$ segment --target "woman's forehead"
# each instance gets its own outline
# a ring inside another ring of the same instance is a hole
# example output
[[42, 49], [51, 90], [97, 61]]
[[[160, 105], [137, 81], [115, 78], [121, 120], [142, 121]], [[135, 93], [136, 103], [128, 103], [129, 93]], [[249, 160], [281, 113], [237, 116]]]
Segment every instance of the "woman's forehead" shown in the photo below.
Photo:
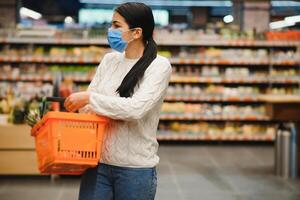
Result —
[[118, 12], [114, 12], [112, 19], [112, 23], [115, 24], [116, 23], [123, 24], [127, 24], [125, 20]]

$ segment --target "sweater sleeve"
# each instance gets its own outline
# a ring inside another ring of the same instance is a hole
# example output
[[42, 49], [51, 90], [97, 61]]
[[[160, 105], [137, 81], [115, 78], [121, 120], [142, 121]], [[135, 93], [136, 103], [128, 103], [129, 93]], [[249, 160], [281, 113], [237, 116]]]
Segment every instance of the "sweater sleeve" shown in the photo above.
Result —
[[[102, 59], [96, 70], [95, 74], [92, 79], [92, 80], [89, 85], [87, 89], [87, 91], [92, 92], [96, 92], [97, 85], [99, 85], [99, 81], [101, 80], [101, 75], [102, 75], [101, 71], [103, 71], [103, 67], [106, 65], [107, 55], [106, 53]], [[78, 110], [79, 113], [90, 113], [90, 106], [88, 103], [87, 105], [83, 107]]]
[[90, 95], [89, 103], [94, 112], [100, 115], [106, 116], [113, 119], [120, 120], [125, 120], [129, 121], [141, 119], [147, 112], [153, 108], [156, 104], [163, 96], [168, 86], [172, 70], [169, 61], [162, 59], [162, 61], [156, 62], [151, 64], [145, 72], [144, 76], [138, 88], [132, 96], [128, 98], [111, 96], [105, 96], [92, 91]]
[[104, 56], [102, 60], [98, 66], [96, 70], [96, 72], [91, 82], [88, 87], [87, 91], [93, 92], [92, 91], [96, 92], [97, 85], [99, 85], [99, 80], [100, 82], [102, 73], [101, 72], [105, 69], [103, 69], [106, 64], [107, 56], [108, 56], [107, 54], [105, 55]]

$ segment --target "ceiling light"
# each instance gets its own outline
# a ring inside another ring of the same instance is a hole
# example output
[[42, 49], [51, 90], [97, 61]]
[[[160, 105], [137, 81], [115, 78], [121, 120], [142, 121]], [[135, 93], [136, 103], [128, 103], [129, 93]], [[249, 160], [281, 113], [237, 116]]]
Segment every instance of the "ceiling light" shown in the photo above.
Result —
[[290, 23], [284, 20], [279, 21], [271, 22], [269, 25], [271, 29], [276, 29], [288, 27], [293, 26], [296, 24], [294, 23]]
[[226, 23], [230, 23], [234, 21], [234, 19], [232, 15], [226, 15], [225, 17], [224, 15], [223, 21]]
[[20, 13], [21, 17], [29, 17], [34, 19], [37, 20], [42, 18], [42, 15], [39, 13], [30, 9], [23, 7], [20, 8]]
[[74, 20], [71, 16], [67, 16], [64, 20], [64, 21], [66, 24], [70, 24], [74, 23]]
[[295, 16], [285, 17], [284, 20], [288, 23], [296, 23], [300, 22], [300, 15]]

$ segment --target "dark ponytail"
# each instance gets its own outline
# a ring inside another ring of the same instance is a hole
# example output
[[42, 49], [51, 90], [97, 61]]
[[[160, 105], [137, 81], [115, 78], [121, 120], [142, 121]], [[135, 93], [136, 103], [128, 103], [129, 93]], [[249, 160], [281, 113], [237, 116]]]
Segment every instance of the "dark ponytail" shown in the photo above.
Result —
[[126, 21], [129, 25], [130, 29], [137, 28], [137, 27], [142, 28], [143, 32], [143, 39], [145, 46], [144, 50], [143, 55], [126, 75], [123, 80], [121, 84], [118, 88], [117, 91], [121, 97], [130, 97], [133, 95], [135, 87], [143, 77], [144, 73], [148, 67], [157, 56], [157, 46], [153, 38], [153, 32], [155, 24], [153, 15], [152, 11], [149, 7], [142, 3], [129, 2], [122, 4], [114, 10], [119, 13]]

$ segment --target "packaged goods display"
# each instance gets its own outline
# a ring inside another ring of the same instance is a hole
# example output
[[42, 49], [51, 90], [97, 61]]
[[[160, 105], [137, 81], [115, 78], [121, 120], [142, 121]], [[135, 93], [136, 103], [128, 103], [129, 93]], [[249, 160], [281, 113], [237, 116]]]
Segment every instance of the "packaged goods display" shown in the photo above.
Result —
[[300, 39], [300, 31], [296, 30], [288, 30], [286, 31], [277, 32], [273, 32], [271, 31], [266, 33], [266, 36], [269, 41], [299, 41]]
[[260, 94], [262, 94], [262, 91], [260, 91], [259, 87], [249, 87], [245, 86], [229, 87], [215, 85], [211, 85], [206, 87], [202, 87], [185, 84], [187, 85], [183, 85], [177, 84], [175, 85], [171, 85], [168, 87], [167, 92], [166, 99], [178, 98], [178, 99], [182, 98], [191, 99], [208, 99], [206, 100], [213, 99], [219, 99], [219, 100], [231, 98], [245, 99], [248, 98], [255, 98]]
[[94, 75], [96, 67], [92, 66], [85, 66], [79, 65], [81, 66], [71, 65], [56, 65], [34, 64], [26, 64], [22, 63], [18, 67], [8, 64], [0, 65], [0, 80], [5, 80], [28, 81], [46, 81], [50, 82], [53, 81], [57, 72], [61, 73], [64, 79], [70, 79], [76, 81], [90, 81]]
[[174, 68], [172, 72], [171, 82], [175, 82], [194, 83], [267, 83], [298, 83], [300, 80], [299, 69], [272, 69], [270, 72], [268, 69], [262, 70], [258, 70], [250, 69], [246, 67], [229, 67], [222, 69], [216, 66], [202, 66], [201, 68], [197, 67], [185, 66], [179, 66]]
[[5, 60], [10, 61], [31, 62], [29, 61], [36, 62], [76, 62], [79, 58], [83, 62], [100, 62], [104, 54], [108, 52], [108, 48], [104, 47], [91, 46], [87, 47], [59, 47], [61, 46], [51, 47], [38, 46], [34, 47], [32, 46], [18, 47], [12, 47], [5, 45], [0, 52], [0, 58], [5, 61]]
[[[177, 140], [179, 136], [188, 136], [197, 140], [209, 140], [205, 136], [212, 136], [220, 140], [225, 140], [228, 135], [233, 140], [257, 140], [270, 141], [274, 140], [276, 124], [267, 118], [265, 104], [259, 100], [259, 95], [270, 94], [299, 95], [300, 76], [299, 71], [299, 40], [297, 31], [278, 32], [269, 32], [265, 34], [256, 34], [252, 32], [242, 33], [236, 30], [222, 28], [217, 31], [209, 26], [207, 30], [176, 30], [156, 29], [154, 36], [158, 44], [158, 54], [167, 57], [170, 61], [173, 68], [170, 82], [162, 109], [159, 127], [158, 138], [169, 140]], [[104, 54], [111, 51], [105, 37], [106, 32], [102, 30], [54, 30], [51, 37], [37, 37], [28, 30], [19, 29], [13, 32], [0, 32], [1, 43], [0, 54], [0, 123], [24, 123], [24, 114], [38, 106], [37, 99], [55, 94], [66, 97], [73, 92], [86, 90]], [[57, 92], [54, 84], [58, 77], [61, 82]]]
[[[269, 75], [267, 71], [250, 71], [250, 69], [245, 67], [241, 68], [237, 67], [231, 68], [229, 67], [223, 70], [216, 66], [204, 66], [201, 68], [195, 68], [187, 66], [173, 68], [173, 74], [171, 78], [171, 82], [201, 82], [205, 83], [232, 82], [250, 82], [248, 83], [254, 82], [269, 83], [267, 82], [284, 83], [299, 82], [300, 76], [297, 69], [272, 69]], [[87, 65], [88, 66], [79, 65], [81, 66], [71, 65], [62, 65], [28, 64], [24, 63], [14, 66], [8, 63], [0, 65], [0, 80], [32, 81], [53, 81], [56, 72], [61, 72], [65, 79], [70, 79], [74, 81], [91, 81], [92, 78], [95, 72], [95, 66]]]
[[[270, 63], [277, 65], [285, 64], [288, 65], [292, 65], [299, 62], [298, 55], [295, 50], [277, 50], [271, 53], [266, 49], [229, 49], [213, 48], [182, 48], [178, 51], [168, 50], [160, 50], [158, 53], [169, 58], [172, 63], [177, 64], [184, 62], [190, 62], [195, 64], [199, 63], [226, 64], [262, 64], [266, 65]], [[108, 47], [99, 47], [95, 46], [85, 47], [77, 47], [57, 46], [53, 47], [35, 46], [26, 46], [18, 47], [5, 45], [0, 52], [0, 59], [4, 61], [35, 62], [66, 62], [70, 63], [74, 62], [91, 63], [95, 64], [100, 62], [104, 54], [111, 51]]]
[[[241, 33], [241, 31], [233, 28], [227, 27], [226, 29], [223, 25], [217, 24], [218, 28], [213, 22], [207, 25], [206, 30], [200, 29], [197, 30], [193, 29], [174, 29], [156, 28], [154, 34], [156, 40], [161, 41], [165, 41], [166, 39], [172, 41], [204, 41], [227, 40], [243, 40], [247, 41], [258, 40], [281, 41], [299, 41], [299, 31], [295, 30], [283, 31], [279, 32], [273, 31], [266, 32], [266, 33], [256, 34], [252, 31], [249, 31]], [[39, 29], [39, 37], [49, 37], [49, 33], [53, 39], [54, 38], [58, 40], [69, 39], [89, 39], [87, 38], [96, 39], [100, 39], [104, 38], [107, 31], [106, 28], [80, 29], [56, 29], [52, 27], [50, 30], [44, 29]], [[27, 28], [21, 28], [14, 30], [0, 30], [0, 36], [5, 37], [21, 38], [30, 37], [36, 37], [36, 30]]]
[[164, 103], [162, 107], [161, 116], [162, 119], [171, 119], [175, 117], [186, 118], [193, 118], [198, 119], [196, 118], [211, 119], [232, 119], [234, 118], [243, 120], [244, 119], [267, 119], [266, 115], [265, 106], [245, 106], [233, 105], [211, 104], [198, 104], [184, 103], [180, 103]]
[[8, 82], [0, 82], [0, 98], [4, 98], [8, 96], [9, 95], [11, 95], [16, 98], [20, 98], [20, 97], [28, 100], [32, 99], [36, 97], [41, 97], [46, 95], [50, 95], [50, 97], [53, 93], [53, 85], [49, 83], [35, 82], [12, 82], [14, 83]]
[[53, 92], [53, 86], [50, 84], [44, 84], [40, 82], [29, 83], [25, 83], [21, 82], [13, 83], [0, 82], [0, 115], [7, 115], [6, 119], [1, 121], [2, 124], [11, 123], [16, 124], [20, 124], [24, 123], [25, 118], [25, 114], [32, 110], [36, 110], [39, 106], [38, 99], [39, 99], [45, 96], [52, 96]]
[[221, 123], [209, 123], [205, 122], [195, 123], [184, 123], [173, 122], [166, 124], [159, 124], [159, 133], [163, 136], [203, 136], [207, 135], [215, 137], [228, 136], [233, 136], [237, 135], [242, 136], [251, 136], [255, 135], [259, 136], [264, 135], [274, 136], [276, 129], [276, 125], [268, 125], [264, 126], [255, 124], [243, 123], [235, 123], [231, 122]]
[[296, 51], [292, 50], [285, 51], [281, 50], [277, 50], [271, 53], [266, 49], [230, 49], [208, 48], [204, 48], [196, 49], [194, 48], [190, 49], [182, 48], [179, 53], [175, 52], [171, 52], [171, 60], [175, 63], [181, 63], [185, 62], [193, 64], [219, 64], [226, 65], [230, 64], [257, 65], [266, 65], [270, 63], [277, 65], [291, 65], [299, 63], [298, 55]]

